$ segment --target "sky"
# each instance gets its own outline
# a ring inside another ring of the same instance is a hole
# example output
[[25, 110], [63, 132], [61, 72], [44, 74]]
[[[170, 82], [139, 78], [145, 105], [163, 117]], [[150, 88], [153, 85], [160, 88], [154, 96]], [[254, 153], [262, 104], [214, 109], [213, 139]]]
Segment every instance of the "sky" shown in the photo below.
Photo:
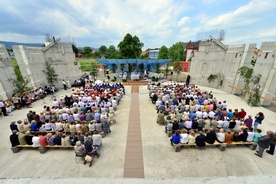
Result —
[[224, 43], [228, 45], [238, 45], [246, 43], [255, 43], [259, 48], [262, 42], [271, 41], [276, 41], [276, 5], [275, 0], [0, 0], [0, 41], [7, 41], [29, 43], [45, 43], [44, 34], [49, 33], [57, 38], [61, 37], [63, 41], [74, 41], [77, 47], [88, 46], [98, 48], [102, 45], [113, 45], [117, 47], [127, 33], [138, 36], [140, 40], [144, 45], [143, 50], [150, 48], [159, 48], [164, 45], [168, 47], [179, 41], [184, 42], [194, 41], [208, 39], [210, 34], [216, 35], [218, 30], [225, 29], [225, 38]]

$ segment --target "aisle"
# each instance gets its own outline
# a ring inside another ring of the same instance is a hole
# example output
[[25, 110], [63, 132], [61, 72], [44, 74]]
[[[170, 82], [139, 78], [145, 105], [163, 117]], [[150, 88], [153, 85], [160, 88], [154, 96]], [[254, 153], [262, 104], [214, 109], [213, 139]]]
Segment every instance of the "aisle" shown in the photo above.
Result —
[[132, 85], [131, 103], [130, 110], [128, 128], [127, 138], [126, 149], [125, 157], [124, 174], [124, 178], [144, 178], [144, 173], [143, 152], [142, 147], [141, 130], [140, 121], [139, 100], [139, 86], [135, 85], [133, 87]]

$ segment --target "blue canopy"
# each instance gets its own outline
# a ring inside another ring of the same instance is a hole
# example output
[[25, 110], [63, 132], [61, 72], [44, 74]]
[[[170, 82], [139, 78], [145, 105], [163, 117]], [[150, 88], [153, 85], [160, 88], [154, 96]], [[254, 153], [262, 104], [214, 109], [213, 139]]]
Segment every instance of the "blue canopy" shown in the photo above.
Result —
[[151, 59], [95, 59], [99, 62], [104, 66], [111, 70], [112, 70], [115, 65], [116, 70], [121, 64], [136, 64], [136, 68], [140, 68], [138, 67], [142, 64], [144, 65], [144, 69], [147, 70], [154, 71], [156, 68], [158, 63], [160, 67], [161, 66], [168, 63], [171, 59], [159, 59], [155, 60]]

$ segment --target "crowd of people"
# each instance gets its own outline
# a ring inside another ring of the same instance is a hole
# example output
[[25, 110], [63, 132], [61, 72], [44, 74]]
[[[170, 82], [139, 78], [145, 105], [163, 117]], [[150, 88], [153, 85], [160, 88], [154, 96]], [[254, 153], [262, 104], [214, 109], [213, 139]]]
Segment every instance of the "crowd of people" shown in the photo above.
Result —
[[[255, 117], [255, 121], [242, 107], [240, 110], [238, 108], [233, 110], [227, 107], [227, 101], [219, 101], [214, 97], [213, 92], [202, 91], [196, 86], [176, 84], [175, 83], [149, 84], [149, 95], [152, 102], [154, 104], [158, 114], [157, 119], [157, 123], [165, 126], [165, 132], [172, 132], [173, 135], [170, 139], [172, 145], [181, 143], [186, 144], [195, 144], [199, 147], [205, 147], [206, 143], [212, 144], [216, 141], [220, 143], [225, 143], [230, 144], [234, 141], [245, 141], [258, 143], [260, 149], [256, 154], [257, 156], [262, 157], [263, 149], [260, 148], [271, 148], [266, 152], [273, 155], [276, 141], [276, 134], [269, 130], [266, 135], [262, 136], [262, 130], [257, 127], [261, 124], [265, 117], [263, 113], [259, 112]], [[267, 143], [262, 143], [264, 136], [266, 139]]]
[[37, 88], [37, 89], [26, 92], [21, 95], [17, 95], [15, 92], [12, 96], [12, 98], [5, 100], [0, 100], [0, 106], [1, 110], [0, 111], [0, 115], [8, 116], [8, 114], [15, 110], [19, 110], [23, 108], [29, 108], [31, 107], [31, 103], [40, 99], [42, 99], [49, 95], [56, 93], [59, 89], [53, 85], [54, 86], [49, 86], [45, 85], [47, 86]]
[[67, 95], [62, 99], [54, 99], [52, 106], [44, 106], [40, 113], [37, 113], [31, 109], [27, 114], [25, 119], [11, 122], [10, 127], [12, 134], [10, 140], [12, 147], [19, 145], [31, 145], [35, 147], [50, 145], [58, 145], [66, 147], [71, 146], [75, 147], [76, 154], [82, 152], [99, 155], [97, 151], [102, 143], [102, 137], [111, 132], [110, 127], [111, 123], [116, 123], [115, 112], [124, 93], [124, 86], [121, 84], [103, 84], [95, 85], [91, 84], [84, 87], [80, 87], [76, 89], [72, 89], [72, 95]]

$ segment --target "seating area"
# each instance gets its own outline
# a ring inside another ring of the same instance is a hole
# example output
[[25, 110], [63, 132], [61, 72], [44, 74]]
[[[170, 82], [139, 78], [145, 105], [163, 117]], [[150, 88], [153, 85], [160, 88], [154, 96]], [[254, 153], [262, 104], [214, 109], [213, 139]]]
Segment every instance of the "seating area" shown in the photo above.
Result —
[[[227, 109], [227, 103], [225, 100], [222, 102], [216, 99], [212, 91], [202, 91], [196, 86], [192, 85], [188, 86], [182, 83], [163, 83], [158, 85], [154, 84], [149, 85], [149, 96], [157, 111], [158, 115], [156, 122], [159, 124], [164, 126], [164, 129], [175, 151], [179, 152], [181, 148], [188, 147], [197, 147], [201, 148], [215, 146], [221, 151], [225, 151], [227, 147], [242, 145], [248, 146], [251, 150], [255, 150], [257, 146], [258, 137], [261, 136], [261, 130], [258, 129], [257, 132], [253, 132], [253, 121], [251, 117], [246, 118], [246, 112], [244, 109], [238, 110]], [[177, 131], [180, 137], [180, 142], [173, 142]], [[197, 141], [197, 136], [201, 136], [201, 145]], [[208, 142], [206, 138], [210, 139], [210, 135], [212, 135], [212, 143]]]
[[[101, 139], [111, 132], [110, 126], [116, 124], [116, 111], [119, 107], [119, 103], [124, 93], [122, 84], [102, 84], [94, 85], [88, 84], [85, 88], [80, 87], [72, 89], [73, 91], [80, 92], [78, 94], [74, 93], [70, 95], [61, 95], [62, 98], [58, 100], [54, 99], [52, 107], [48, 106], [44, 106], [42, 111], [39, 114], [32, 110], [30, 110], [24, 122], [22, 121], [12, 122], [10, 126], [11, 131], [13, 132], [10, 138], [12, 145], [11, 149], [13, 153], [17, 153], [24, 149], [37, 149], [42, 155], [51, 149], [74, 149], [76, 152], [76, 143], [83, 145], [97, 146], [98, 151], [102, 145]], [[93, 156], [92, 154], [87, 152], [85, 155]], [[91, 160], [90, 167], [92, 164]], [[84, 150], [85, 153], [86, 148]]]

